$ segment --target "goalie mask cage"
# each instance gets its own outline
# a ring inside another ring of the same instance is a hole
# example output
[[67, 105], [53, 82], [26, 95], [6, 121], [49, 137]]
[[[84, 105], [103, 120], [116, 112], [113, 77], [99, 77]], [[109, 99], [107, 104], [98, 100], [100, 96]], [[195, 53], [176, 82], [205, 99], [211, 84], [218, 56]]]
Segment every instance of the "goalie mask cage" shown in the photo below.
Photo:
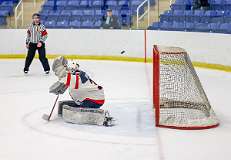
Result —
[[184, 49], [176, 47], [167, 47], [154, 45], [153, 52], [153, 102], [155, 109], [155, 118], [157, 127], [163, 127], [179, 129], [187, 129], [191, 130], [196, 129], [206, 129], [218, 126], [219, 124], [215, 114], [202, 87], [201, 83], [191, 62], [189, 57]]

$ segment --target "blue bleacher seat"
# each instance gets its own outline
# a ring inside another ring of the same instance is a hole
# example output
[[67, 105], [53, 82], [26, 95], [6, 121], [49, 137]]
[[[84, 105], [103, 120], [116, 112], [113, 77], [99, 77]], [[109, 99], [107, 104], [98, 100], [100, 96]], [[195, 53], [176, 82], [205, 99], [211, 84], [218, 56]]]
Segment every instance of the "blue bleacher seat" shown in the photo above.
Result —
[[9, 14], [8, 10], [0, 10], [0, 16], [3, 17], [9, 16]]
[[217, 16], [217, 12], [213, 10], [207, 10], [209, 11], [205, 11], [205, 13], [203, 17], [202, 16], [200, 21], [203, 23], [209, 23], [210, 22], [212, 18]]
[[209, 26], [210, 32], [218, 32], [220, 27], [220, 23], [210, 23]]
[[65, 21], [65, 20], [69, 21], [71, 18], [71, 16], [67, 16], [63, 15], [65, 16], [60, 15], [57, 19], [57, 21]]
[[67, 20], [63, 20], [61, 21], [57, 21], [56, 26], [58, 28], [69, 28], [69, 21]]
[[[136, 14], [137, 10], [137, 7], [144, 1], [142, 0], [132, 0], [129, 8], [127, 9], [130, 9], [132, 14]], [[140, 14], [144, 13], [144, 9], [145, 5], [141, 7], [139, 13], [140, 11]]]
[[206, 32], [210, 31], [209, 24], [207, 23], [197, 23], [196, 22], [194, 31], [205, 32]]
[[182, 4], [184, 5], [180, 4], [181, 5], [177, 4], [173, 4], [169, 7], [173, 10], [185, 10], [186, 9], [186, 5]]
[[160, 23], [160, 29], [163, 30], [171, 30], [172, 27], [172, 23], [170, 22], [163, 21], [165, 22]]
[[154, 30], [158, 30], [160, 27], [160, 22], [157, 22], [153, 23], [151, 27], [148, 29]]
[[185, 4], [186, 1], [184, 0], [176, 0], [175, 3], [176, 4]]
[[124, 9], [123, 8], [120, 12], [120, 15], [123, 16], [131, 16], [131, 14], [132, 14], [130, 10]]
[[223, 6], [224, 10], [231, 10], [231, 1], [230, 0], [226, 0], [223, 2], [224, 6], [224, 8]]
[[209, 21], [211, 23], [224, 23], [224, 17], [211, 17]]
[[132, 0], [131, 2], [131, 6], [134, 7], [136, 7], [140, 5], [143, 1], [139, 0]]
[[101, 20], [97, 20], [96, 22], [95, 20], [94, 27], [95, 28], [100, 28], [101, 26]]
[[230, 16], [230, 13], [231, 11], [227, 10], [223, 12], [223, 16]]
[[185, 25], [185, 30], [188, 31], [193, 31], [195, 28], [195, 23], [191, 22], [186, 22]]
[[187, 10], [191, 9], [192, 2], [188, 0], [176, 0], [176, 2], [169, 7], [173, 10]]
[[106, 1], [106, 6], [111, 9], [113, 9], [117, 7], [117, 1], [113, 0], [110, 0]]
[[86, 20], [87, 21], [83, 21], [81, 25], [82, 28], [93, 28], [94, 27], [94, 23], [92, 21]]
[[99, 7], [103, 6], [103, 4], [102, 0], [93, 0], [91, 5], [94, 7]]
[[185, 19], [185, 15], [184, 10], [174, 10], [173, 13], [173, 21], [184, 21]]
[[61, 1], [57, 1], [56, 6], [57, 4], [57, 9], [62, 10], [60, 9], [64, 9], [67, 4], [67, 1], [63, 0]]
[[213, 17], [217, 16], [217, 12], [213, 10], [209, 10], [205, 11], [204, 17], [205, 16], [209, 17]]
[[185, 10], [184, 13], [185, 17], [185, 21], [188, 22], [193, 22], [194, 15], [194, 11], [192, 10]]
[[0, 5], [2, 6], [0, 7], [13, 7], [14, 6], [13, 1], [8, 1], [4, 0]]
[[62, 10], [60, 14], [60, 16], [70, 17], [72, 14], [73, 13], [69, 10]]
[[226, 23], [231, 23], [231, 11], [228, 11], [228, 10], [224, 12], [224, 16], [223, 16], [225, 24]]
[[52, 10], [54, 6], [54, 1], [49, 1], [45, 2], [43, 6], [42, 5], [43, 10]]
[[0, 5], [0, 11], [4, 11], [3, 10], [8, 12], [9, 15], [12, 15], [13, 13], [13, 8], [14, 6], [13, 1], [3, 1]]
[[86, 18], [82, 16], [72, 16], [68, 19], [71, 21], [80, 21], [81, 23], [82, 19]]
[[6, 17], [0, 16], [0, 25], [6, 25]]
[[136, 8], [144, 1], [138, 0], [132, 0], [131, 2], [130, 11], [131, 9], [133, 13], [135, 9], [136, 12]]
[[80, 1], [73, 0], [69, 0], [71, 1], [68, 1], [66, 7], [65, 5], [65, 9], [72, 10], [73, 10], [77, 9], [80, 5]]
[[226, 12], [218, 10], [216, 12], [216, 16], [219, 17], [224, 16], [224, 13]]
[[211, 0], [210, 3], [210, 8], [213, 10], [223, 10], [224, 8], [223, 0]]
[[185, 23], [183, 22], [176, 22], [174, 21], [171, 28], [170, 29], [177, 31], [184, 31], [185, 29]]
[[71, 28], [80, 28], [81, 26], [81, 22], [78, 20], [72, 20], [74, 21], [70, 21], [69, 24]]
[[94, 16], [95, 14], [94, 10], [92, 9], [87, 9], [83, 10], [83, 15], [86, 16]]
[[80, 7], [88, 7], [89, 5], [89, 4], [88, 0], [82, 0], [80, 3]]
[[231, 33], [231, 24], [229, 23], [222, 23], [220, 26], [219, 31], [217, 32], [224, 33]]
[[58, 17], [59, 16], [61, 11], [60, 10], [56, 10], [56, 11], [51, 10], [48, 14], [49, 17]]
[[42, 10], [39, 12], [41, 16], [44, 15], [48, 15], [50, 11], [48, 10]]
[[100, 16], [95, 16], [94, 19], [94, 21], [98, 21], [98, 20], [102, 21], [103, 18]]
[[48, 20], [50, 21], [45, 21], [44, 24], [47, 28], [55, 28], [56, 26], [56, 21], [54, 20]]
[[196, 22], [198, 22], [199, 23], [204, 15], [205, 11], [203, 10], [195, 10], [194, 13], [193, 20], [191, 21]]
[[15, 4], [19, 2], [19, 0], [0, 0], [0, 4], [5, 1], [7, 1], [10, 2], [8, 1], [15, 3]]
[[194, 16], [203, 16], [205, 12], [205, 10], [195, 10], [194, 12]]
[[173, 14], [173, 11], [171, 10], [167, 10], [169, 11], [166, 11], [162, 14], [160, 16], [160, 21], [162, 22], [166, 21], [170, 21]]
[[96, 9], [95, 11], [95, 15], [98, 16], [102, 17], [103, 16], [105, 15], [105, 11], [101, 9]]
[[46, 16], [46, 19], [44, 20], [49, 21], [55, 20], [56, 22], [58, 20], [58, 16], [54, 17], [55, 16]]
[[42, 21], [46, 20], [48, 16], [49, 12], [49, 10], [43, 10], [39, 13]]
[[118, 3], [119, 6], [122, 6], [128, 8], [130, 5], [128, 0], [120, 0]]
[[83, 10], [81, 9], [77, 9], [79, 10], [73, 10], [72, 12], [72, 16], [83, 16]]

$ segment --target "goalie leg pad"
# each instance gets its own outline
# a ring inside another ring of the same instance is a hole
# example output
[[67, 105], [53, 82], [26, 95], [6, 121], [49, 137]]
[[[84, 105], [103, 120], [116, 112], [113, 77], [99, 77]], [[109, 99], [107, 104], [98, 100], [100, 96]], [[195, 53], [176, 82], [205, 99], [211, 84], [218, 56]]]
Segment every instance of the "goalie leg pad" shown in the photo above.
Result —
[[80, 108], [72, 107], [67, 105], [63, 105], [63, 109], [62, 114], [63, 112], [63, 117], [64, 121], [71, 123], [80, 124], [98, 125], [104, 125], [105, 117], [105, 111], [101, 109], [84, 108]]
[[71, 100], [67, 100], [65, 101], [59, 101], [58, 106], [58, 115], [62, 115], [63, 110], [63, 106], [66, 105], [72, 107], [81, 107], [75, 103], [75, 102]]

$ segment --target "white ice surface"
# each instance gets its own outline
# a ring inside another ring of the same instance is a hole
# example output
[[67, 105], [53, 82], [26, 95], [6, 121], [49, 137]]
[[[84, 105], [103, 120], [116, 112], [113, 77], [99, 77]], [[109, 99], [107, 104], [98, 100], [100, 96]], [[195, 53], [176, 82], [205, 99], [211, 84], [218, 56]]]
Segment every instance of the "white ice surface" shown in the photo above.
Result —
[[[214, 110], [220, 120], [221, 124], [218, 128], [198, 131], [187, 131], [157, 128], [154, 127], [154, 115], [152, 106], [151, 64], [146, 65], [142, 63], [117, 62], [95, 61], [79, 61], [81, 68], [87, 72], [96, 82], [104, 87], [106, 98], [106, 103], [103, 108], [108, 109], [117, 120], [118, 125], [108, 128], [96, 126], [84, 126], [64, 123], [61, 119], [56, 116], [57, 110], [54, 111], [54, 115], [51, 122], [47, 123], [41, 118], [44, 113], [49, 113], [56, 97], [48, 93], [48, 87], [58, 79], [52, 74], [48, 76], [43, 73], [41, 66], [38, 60], [34, 60], [29, 74], [25, 76], [22, 72], [24, 60], [0, 60], [0, 100], [1, 104], [0, 119], [0, 160], [54, 160], [75, 159], [92, 160], [96, 159], [103, 160], [202, 160], [206, 159], [213, 160], [227, 160], [231, 159], [230, 153], [231, 139], [231, 111], [229, 98], [231, 98], [231, 73], [201, 69], [196, 69]], [[66, 92], [60, 99], [70, 99]]]

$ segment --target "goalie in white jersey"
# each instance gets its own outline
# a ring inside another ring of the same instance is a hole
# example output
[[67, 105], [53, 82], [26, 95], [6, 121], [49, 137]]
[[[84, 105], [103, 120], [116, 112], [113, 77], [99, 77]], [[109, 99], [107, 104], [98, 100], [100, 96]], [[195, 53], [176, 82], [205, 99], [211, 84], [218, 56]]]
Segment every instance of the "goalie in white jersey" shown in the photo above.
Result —
[[[72, 99], [73, 100], [61, 101], [59, 103], [58, 114], [63, 116], [64, 120], [72, 123], [85, 124], [89, 124], [108, 125], [108, 121], [112, 120], [108, 113], [101, 109], [99, 109], [104, 103], [105, 99], [104, 98], [104, 92], [103, 87], [98, 85], [83, 71], [79, 69], [79, 65], [75, 62], [69, 62], [63, 57], [58, 57], [53, 61], [52, 69], [55, 73], [59, 80], [53, 84], [50, 88], [50, 93], [59, 94], [63, 94], [69, 87], [69, 93]], [[94, 121], [88, 121], [89, 119]]]

